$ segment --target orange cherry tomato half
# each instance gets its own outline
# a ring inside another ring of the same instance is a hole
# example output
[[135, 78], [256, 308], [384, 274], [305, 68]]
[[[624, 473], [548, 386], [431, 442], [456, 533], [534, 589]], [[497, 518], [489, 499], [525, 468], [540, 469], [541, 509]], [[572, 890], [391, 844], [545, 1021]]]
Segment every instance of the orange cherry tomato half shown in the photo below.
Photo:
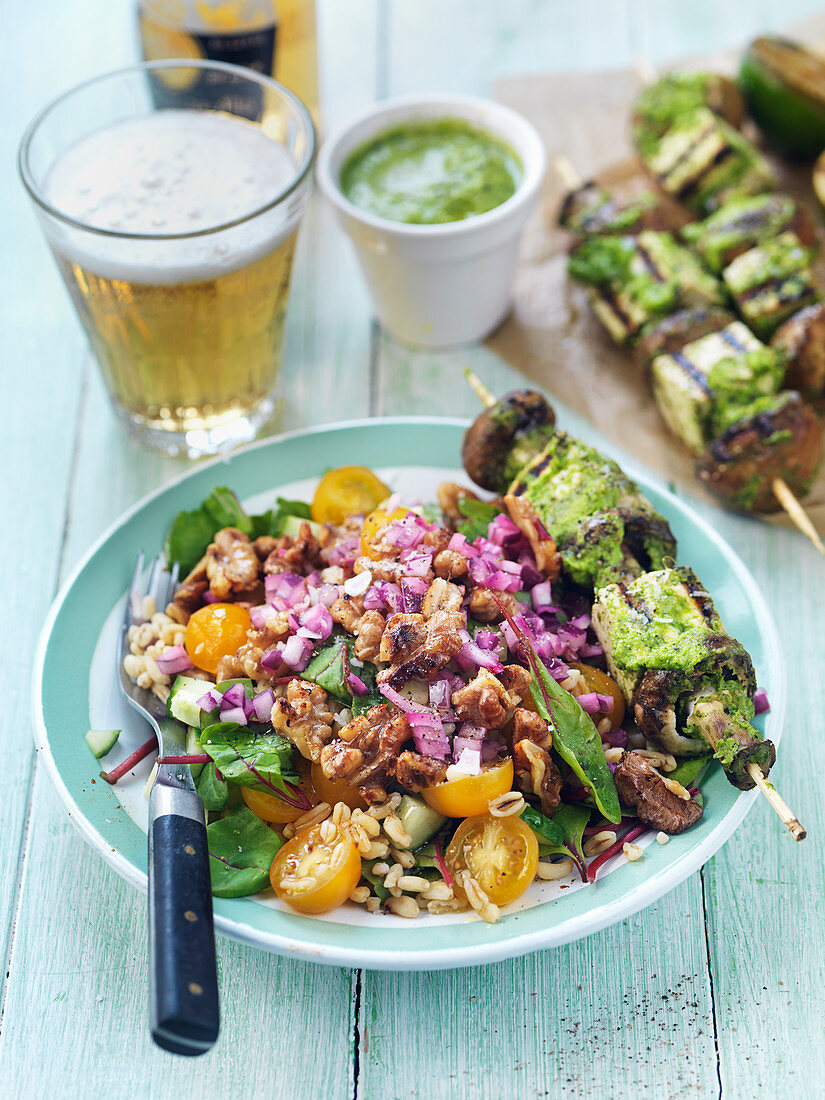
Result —
[[374, 547], [375, 542], [380, 531], [389, 523], [402, 518], [409, 513], [406, 508], [398, 508], [389, 513], [385, 509], [377, 508], [365, 517], [361, 533], [361, 551], [363, 555], [370, 557], [377, 557]]
[[351, 514], [367, 514], [375, 510], [381, 502], [390, 496], [390, 489], [368, 468], [361, 466], [345, 466], [327, 472], [320, 480], [311, 505], [311, 516], [315, 522], [340, 524]]
[[512, 816], [497, 818], [489, 814], [467, 818], [456, 831], [445, 854], [447, 864], [455, 880], [455, 890], [463, 895], [460, 876], [462, 871], [468, 871], [494, 904], [503, 906], [522, 895], [534, 879], [537, 871], [539, 852], [535, 833], [518, 817]]
[[361, 875], [361, 858], [348, 833], [338, 828], [329, 842], [322, 839], [320, 825], [302, 831], [279, 850], [271, 866], [270, 879], [273, 890], [279, 898], [301, 913], [316, 914], [328, 912], [344, 902], [357, 885]]
[[[267, 823], [276, 824], [284, 824], [294, 821], [307, 812], [306, 808], [295, 807], [272, 793], [261, 791], [244, 786], [240, 788], [243, 799], [253, 813]], [[297, 785], [307, 796], [311, 804], [315, 805], [319, 799], [309, 778], [302, 775]]]
[[[583, 692], [595, 692], [606, 695], [610, 695], [613, 699], [613, 708], [607, 715], [611, 720], [612, 728], [620, 727], [625, 715], [625, 699], [617, 682], [605, 672], [593, 666], [583, 663], [569, 662], [569, 667], [581, 672], [584, 682]], [[605, 715], [599, 714], [592, 716], [598, 723]]]
[[499, 764], [484, 768], [479, 774], [450, 780], [437, 784], [422, 791], [422, 796], [433, 809], [447, 817], [469, 817], [487, 813], [489, 801], [512, 789], [514, 771], [512, 758], [508, 757]]
[[242, 644], [246, 642], [251, 623], [249, 612], [245, 608], [229, 603], [213, 603], [198, 609], [191, 616], [187, 625], [184, 643], [187, 654], [196, 666], [206, 672], [215, 673], [222, 657], [235, 655]]
[[343, 802], [351, 809], [359, 809], [366, 810], [368, 805], [358, 790], [342, 780], [334, 780], [327, 778], [324, 774], [320, 764], [312, 763], [310, 772], [312, 785], [316, 794], [316, 801], [323, 801], [332, 806], [337, 802]]

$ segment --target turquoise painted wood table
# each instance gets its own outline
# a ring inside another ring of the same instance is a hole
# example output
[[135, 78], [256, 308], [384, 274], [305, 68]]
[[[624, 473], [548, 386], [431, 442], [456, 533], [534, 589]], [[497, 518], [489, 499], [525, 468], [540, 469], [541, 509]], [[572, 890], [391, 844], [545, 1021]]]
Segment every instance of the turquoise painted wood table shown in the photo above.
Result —
[[[13, 156], [24, 123], [47, 98], [79, 80], [135, 57], [131, 4], [94, 0], [4, 6], [2, 177], [4, 287], [0, 303], [4, 421], [2, 433], [3, 608], [5, 795], [0, 801], [0, 1095], [11, 1097], [173, 1097], [374, 1098], [647, 1097], [804, 1098], [825, 1096], [825, 929], [821, 747], [825, 587], [823, 561], [799, 535], [698, 504], [699, 511], [737, 548], [769, 598], [787, 654], [791, 698], [777, 781], [809, 829], [809, 841], [795, 848], [765, 805], [757, 806], [732, 841], [704, 869], [646, 911], [572, 946], [478, 969], [416, 974], [353, 972], [284, 960], [223, 939], [218, 944], [224, 1027], [215, 1051], [193, 1063], [155, 1050], [147, 1033], [146, 900], [92, 854], [58, 807], [30, 739], [29, 674], [36, 636], [57, 587], [89, 545], [122, 510], [181, 471], [181, 463], [143, 451], [124, 436], [111, 413], [73, 314], [14, 173]], [[325, 0], [320, 5], [320, 43], [326, 125], [387, 94], [440, 89], [489, 94], [497, 77], [527, 72], [626, 66], [642, 54], [654, 62], [728, 46], [812, 11], [814, 2], [646, 0], [508, 0]], [[365, 415], [475, 412], [460, 371], [469, 362], [499, 391], [520, 377], [483, 347], [454, 354], [415, 354], [392, 344], [376, 330], [352, 257], [325, 210], [315, 201], [303, 229], [290, 306], [282, 406], [272, 431]]]

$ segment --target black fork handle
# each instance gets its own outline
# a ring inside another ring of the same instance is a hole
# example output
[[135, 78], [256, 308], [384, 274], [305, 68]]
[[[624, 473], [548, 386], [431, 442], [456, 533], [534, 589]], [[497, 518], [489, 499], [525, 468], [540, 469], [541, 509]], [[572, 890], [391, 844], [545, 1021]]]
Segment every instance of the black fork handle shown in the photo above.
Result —
[[149, 842], [149, 937], [151, 980], [150, 1014], [153, 1040], [162, 1048], [176, 1054], [195, 1056], [207, 1052], [215, 1043], [219, 1030], [219, 1005], [208, 848], [203, 804], [195, 792], [157, 782], [153, 787], [150, 802]]

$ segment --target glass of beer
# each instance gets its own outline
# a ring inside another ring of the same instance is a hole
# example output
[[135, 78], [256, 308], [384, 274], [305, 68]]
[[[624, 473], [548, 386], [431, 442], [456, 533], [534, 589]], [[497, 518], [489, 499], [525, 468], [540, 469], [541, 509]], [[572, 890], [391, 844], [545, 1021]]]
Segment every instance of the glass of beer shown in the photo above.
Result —
[[252, 438], [272, 412], [281, 356], [291, 267], [298, 225], [309, 196], [316, 135], [306, 107], [282, 85], [249, 70], [213, 61], [153, 61], [99, 77], [71, 90], [48, 105], [25, 131], [20, 150], [20, 172], [99, 365], [116, 412], [135, 436], [166, 451], [194, 456], [217, 452]]

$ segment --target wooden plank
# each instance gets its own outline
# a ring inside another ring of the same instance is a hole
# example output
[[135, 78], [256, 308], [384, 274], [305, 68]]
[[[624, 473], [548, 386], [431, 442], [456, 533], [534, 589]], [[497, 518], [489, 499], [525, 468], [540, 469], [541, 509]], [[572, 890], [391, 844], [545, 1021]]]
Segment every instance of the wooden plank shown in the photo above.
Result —
[[[15, 760], [15, 778], [0, 805], [0, 914], [0, 957], [5, 963], [10, 946], [21, 849], [31, 789], [31, 771], [34, 752], [30, 733], [29, 678], [35, 644], [54, 589], [62, 545], [66, 496], [72, 472], [75, 432], [83, 382], [84, 341], [16, 170], [16, 153], [23, 127], [49, 98], [99, 65], [99, 43], [78, 32], [94, 4], [79, 2], [73, 5], [33, 5], [26, 13], [26, 43], [36, 43], [36, 52], [18, 50], [19, 68], [10, 61], [0, 69], [0, 97], [14, 108], [14, 121], [0, 133], [0, 196], [4, 217], [4, 254], [7, 274], [0, 299], [0, 329], [3, 335], [3, 445], [4, 473], [0, 490], [0, 509], [13, 528], [2, 549], [4, 576], [16, 578], [5, 594], [7, 622], [15, 627], [2, 633], [0, 649], [10, 688], [6, 702], [4, 742], [8, 758]], [[123, 53], [116, 45], [110, 57], [116, 65]], [[109, 13], [101, 18], [104, 32], [113, 20]], [[7, 966], [3, 966], [0, 992], [5, 984]]]
[[[76, 1095], [81, 1083], [90, 1096], [179, 1095], [184, 1097], [246, 1090], [249, 1094], [288, 1098], [298, 1095], [341, 1096], [353, 1094], [353, 974], [282, 960], [225, 939], [218, 940], [224, 1018], [222, 1035], [214, 1052], [197, 1063], [172, 1059], [153, 1047], [146, 1033], [145, 899], [111, 872], [85, 845], [55, 805], [46, 777], [38, 770], [21, 870], [18, 920], [10, 960], [4, 1026], [0, 1043], [0, 1072], [12, 1095]], [[269, 429], [293, 428], [339, 417], [364, 415], [368, 403], [370, 326], [351, 253], [316, 199], [302, 229], [294, 272], [282, 383], [283, 402]], [[63, 576], [98, 535], [129, 503], [188, 467], [186, 463], [148, 452], [127, 437], [111, 412], [96, 370], [91, 370], [80, 418], [76, 459], [70, 495], [64, 485], [50, 497], [59, 515], [70, 500], [61, 572]], [[333, 3], [322, 4], [320, 27], [329, 91], [324, 116], [335, 124], [342, 113], [372, 99], [376, 80], [373, 55], [362, 48], [376, 41], [374, 0], [360, 0], [343, 10]], [[44, 360], [61, 355], [61, 342], [47, 343], [41, 331], [36, 353]], [[353, 70], [348, 50], [336, 54], [335, 42], [361, 46], [360, 64]], [[89, 26], [100, 26], [95, 14], [110, 9], [102, 0], [90, 0]], [[113, 40], [125, 30], [108, 21], [96, 41]], [[67, 309], [65, 329], [80, 347], [75, 321]], [[33, 1052], [33, 1044], [43, 1034], [50, 1035], [49, 1050]], [[112, 1074], [92, 1074], [89, 1066], [112, 1066]], [[59, 286], [49, 294], [63, 305]]]
[[364, 974], [360, 1022], [359, 1097], [498, 1100], [503, 1097], [554, 1096], [590, 1098], [596, 1096], [642, 1096], [665, 1100], [684, 1094], [708, 1096], [717, 1091], [713, 1028], [703, 941], [694, 934], [702, 903], [700, 883], [696, 875], [650, 909], [577, 944], [494, 965], [459, 971], [406, 974]]

